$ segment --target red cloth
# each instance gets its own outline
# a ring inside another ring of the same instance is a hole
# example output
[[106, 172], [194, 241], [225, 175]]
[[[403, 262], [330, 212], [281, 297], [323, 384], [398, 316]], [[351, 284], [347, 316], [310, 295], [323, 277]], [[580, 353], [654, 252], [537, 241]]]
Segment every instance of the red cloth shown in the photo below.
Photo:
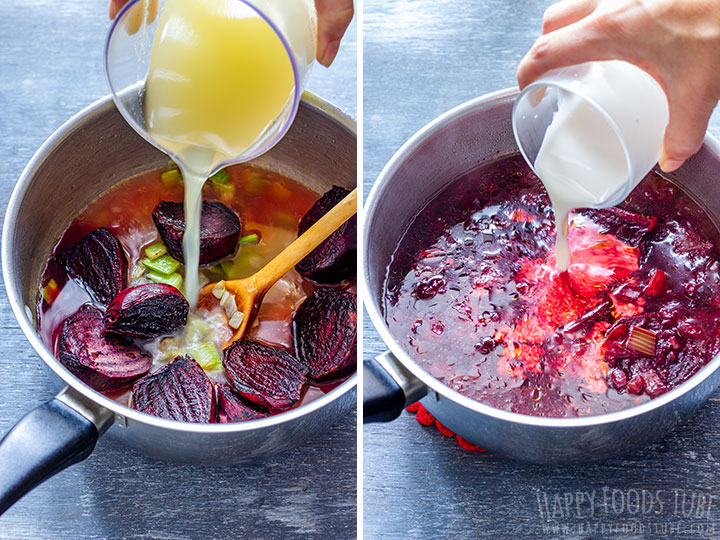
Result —
[[466, 450], [477, 452], [484, 452], [487, 451], [475, 445], [459, 436], [455, 435], [452, 431], [434, 418], [419, 402], [416, 402], [406, 408], [407, 412], [415, 412], [417, 421], [423, 425], [429, 426], [434, 424], [440, 433], [446, 437], [454, 437], [459, 445]]

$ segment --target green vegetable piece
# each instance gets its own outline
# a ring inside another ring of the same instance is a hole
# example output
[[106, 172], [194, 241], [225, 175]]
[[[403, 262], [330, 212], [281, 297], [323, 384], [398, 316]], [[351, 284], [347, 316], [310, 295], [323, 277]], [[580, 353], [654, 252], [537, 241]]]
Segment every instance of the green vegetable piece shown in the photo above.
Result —
[[223, 185], [228, 183], [229, 179], [229, 175], [223, 170], [221, 169], [216, 173], [209, 178], [214, 182], [214, 183]]
[[248, 235], [244, 236], [239, 239], [238, 243], [243, 244], [258, 244], [260, 240], [259, 236], [257, 233], [253, 233]]
[[166, 171], [161, 174], [161, 180], [166, 187], [173, 187], [177, 185], [181, 180], [181, 175], [179, 169], [173, 169]]
[[144, 274], [146, 270], [146, 268], [143, 263], [143, 261], [139, 261], [141, 262], [135, 266], [132, 271], [131, 275], [131, 279], [133, 280], [137, 280], [141, 278]]
[[276, 225], [280, 227], [293, 229], [297, 229], [297, 221], [290, 214], [283, 212], [279, 212], [274, 215], [273, 220]]
[[246, 186], [246, 191], [251, 194], [259, 194], [269, 187], [271, 183], [269, 179], [262, 177], [251, 177]]
[[234, 267], [234, 260], [225, 260], [220, 263], [221, 270], [224, 274], [226, 279], [234, 279], [233, 273]]
[[211, 331], [210, 325], [203, 319], [197, 316], [189, 315], [185, 329], [186, 335], [193, 339], [197, 338], [198, 341], [206, 337]]
[[215, 187], [220, 193], [223, 198], [229, 199], [233, 197], [235, 192], [235, 186], [232, 184], [216, 184]]
[[169, 255], [165, 254], [153, 260], [145, 259], [143, 263], [149, 270], [163, 275], [167, 277], [175, 272], [180, 266], [180, 262]]
[[173, 286], [182, 292], [183, 278], [179, 273], [174, 273], [170, 275], [165, 275], [150, 271], [147, 275], [148, 278], [153, 281], [158, 283], [162, 283]]
[[167, 254], [167, 248], [162, 242], [158, 242], [154, 244], [145, 249], [145, 253], [148, 259], [152, 261], [163, 255]]
[[159, 351], [159, 360], [163, 362], [168, 362], [175, 358], [175, 357], [183, 355], [184, 351], [182, 349], [175, 347], [169, 347]]
[[207, 342], [196, 345], [190, 346], [187, 351], [189, 355], [197, 361], [197, 362], [203, 369], [208, 370], [219, 368], [221, 364], [221, 358], [217, 350], [213, 344], [208, 342]]

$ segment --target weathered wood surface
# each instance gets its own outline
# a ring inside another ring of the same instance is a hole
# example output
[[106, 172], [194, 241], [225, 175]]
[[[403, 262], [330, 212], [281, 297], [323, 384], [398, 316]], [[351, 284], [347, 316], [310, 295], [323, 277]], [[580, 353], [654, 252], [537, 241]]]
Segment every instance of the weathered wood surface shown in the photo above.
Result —
[[[601, 539], [720, 538], [720, 392], [690, 422], [662, 441], [633, 456], [593, 465], [551, 468], [522, 464], [490, 455], [467, 452], [432, 428], [425, 428], [406, 412], [394, 423], [364, 427], [364, 533], [367, 540], [536, 538], [572, 540]], [[538, 33], [543, 11], [550, 2], [534, 0], [488, 0], [471, 2], [462, 0], [411, 1], [365, 0], [364, 37], [364, 177], [366, 194], [386, 162], [409, 137], [436, 116], [465, 101], [488, 92], [515, 85], [515, 67]], [[386, 350], [366, 317], [364, 355], [370, 357]], [[720, 115], [714, 114], [709, 131], [720, 136]]]
[[[305, 447], [256, 463], [225, 468], [177, 465], [147, 458], [104, 438], [88, 460], [72, 467], [34, 490], [0, 518], [0, 539], [212, 539], [273, 539], [312, 538], [345, 539], [356, 538], [356, 426], [354, 414], [348, 414], [326, 433], [317, 434]], [[108, 92], [103, 70], [102, 55], [108, 25], [106, 0], [24, 0], [0, 3], [0, 210], [3, 216], [13, 186], [31, 155], [56, 128], [82, 108]], [[0, 430], [3, 435], [24, 412], [54, 396], [52, 383], [13, 318], [4, 289], [0, 290]], [[356, 55], [354, 24], [334, 65], [328, 70], [316, 65], [308, 89], [332, 101], [354, 116], [356, 111]], [[62, 193], [48, 193], [48, 197], [62, 197]]]

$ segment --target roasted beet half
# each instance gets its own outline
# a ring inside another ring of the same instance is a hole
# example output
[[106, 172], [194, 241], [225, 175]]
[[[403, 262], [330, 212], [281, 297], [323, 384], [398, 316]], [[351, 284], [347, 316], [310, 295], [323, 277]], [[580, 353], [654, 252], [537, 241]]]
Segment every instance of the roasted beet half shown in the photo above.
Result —
[[58, 360], [81, 380], [98, 391], [110, 391], [119, 389], [130, 384], [147, 374], [152, 364], [152, 356], [125, 338], [104, 333], [103, 313], [95, 307], [85, 305], [76, 313], [65, 320], [62, 326], [58, 342]]
[[[307, 256], [298, 263], [295, 268], [303, 276], [319, 283], [333, 284], [352, 277], [356, 276], [357, 234], [357, 216], [353, 216], [333, 233], [321, 244]], [[339, 186], [334, 186], [320, 198], [303, 217], [299, 225], [298, 234], [301, 235], [346, 196], [351, 192]]]
[[[221, 203], [203, 201], [202, 206], [200, 238], [200, 264], [204, 265], [233, 254], [237, 246], [242, 227], [240, 218], [229, 208]], [[153, 220], [170, 254], [175, 258], [184, 262], [183, 247], [183, 239], [186, 222], [183, 203], [162, 201], [154, 209], [152, 215]]]
[[216, 383], [215, 389], [217, 400], [217, 423], [230, 423], [246, 421], [262, 418], [269, 416], [268, 411], [257, 406], [243, 401], [227, 383]]
[[213, 384], [195, 360], [187, 356], [178, 356], [174, 360], [138, 381], [133, 385], [132, 406], [137, 410], [159, 417], [174, 420], [198, 423], [209, 423], [215, 420], [215, 400]]
[[123, 289], [127, 286], [127, 259], [122, 246], [115, 236], [105, 228], [98, 228], [88, 234], [76, 244], [65, 249], [56, 256], [56, 260], [65, 268], [70, 276], [80, 280], [92, 295], [101, 303], [107, 304]]
[[295, 352], [298, 358], [309, 366], [309, 377], [315, 379], [326, 379], [343, 374], [352, 368], [356, 362], [357, 310], [357, 302], [355, 294], [332, 288], [320, 288], [313, 292], [298, 309], [293, 318], [293, 332]]
[[151, 283], [141, 285], [122, 291], [109, 305], [104, 318], [107, 331], [142, 339], [150, 339], [171, 333], [178, 328], [186, 325], [189, 305], [182, 293], [172, 286], [158, 283]]
[[303, 385], [305, 384], [308, 368], [305, 364], [284, 350], [272, 348], [253, 341], [236, 341], [223, 351], [223, 366], [235, 390], [244, 398], [256, 404], [272, 409], [280, 410], [289, 408], [299, 401]]

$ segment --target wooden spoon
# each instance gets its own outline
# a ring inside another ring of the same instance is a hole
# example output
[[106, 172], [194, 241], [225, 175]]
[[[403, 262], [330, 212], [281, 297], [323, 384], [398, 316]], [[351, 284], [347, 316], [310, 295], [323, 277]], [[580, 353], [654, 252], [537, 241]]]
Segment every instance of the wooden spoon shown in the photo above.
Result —
[[[261, 269], [254, 274], [246, 278], [208, 284], [201, 289], [199, 295], [199, 303], [207, 305], [214, 298], [218, 298], [225, 309], [231, 326], [238, 324], [235, 334], [229, 343], [241, 339], [253, 318], [266, 292], [287, 272], [319, 245], [337, 229], [357, 212], [357, 188], [356, 188]], [[228, 303], [232, 303], [234, 297], [235, 305], [228, 308]]]

